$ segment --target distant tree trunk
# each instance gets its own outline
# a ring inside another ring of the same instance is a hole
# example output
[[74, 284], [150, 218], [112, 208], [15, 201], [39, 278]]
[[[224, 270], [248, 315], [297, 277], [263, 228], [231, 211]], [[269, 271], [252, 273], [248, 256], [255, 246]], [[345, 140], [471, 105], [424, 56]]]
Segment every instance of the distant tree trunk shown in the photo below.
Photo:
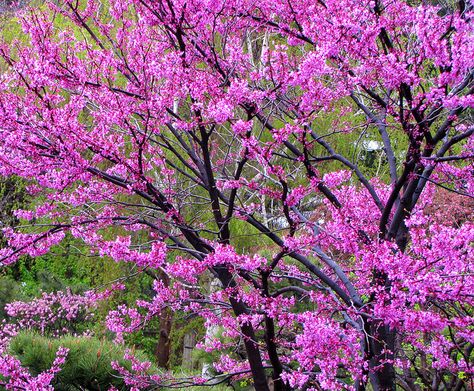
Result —
[[196, 344], [196, 333], [193, 331], [189, 331], [191, 332], [186, 333], [184, 337], [183, 346], [183, 350], [182, 365], [183, 367], [191, 370], [194, 366], [194, 363], [192, 355], [193, 350]]
[[[172, 311], [168, 308], [163, 310], [161, 315], [159, 329], [159, 336], [158, 343], [156, 349], [156, 355], [158, 366], [168, 369], [169, 365], [171, 350], [171, 341], [170, 337], [172, 326], [173, 315]], [[161, 273], [160, 277], [163, 282], [165, 286], [169, 286], [169, 277], [165, 273]]]
[[162, 314], [160, 321], [159, 335], [159, 339], [156, 350], [156, 354], [158, 366], [168, 369], [169, 368], [169, 364], [171, 348], [171, 341], [170, 336], [172, 325], [172, 314], [171, 310], [165, 309]]

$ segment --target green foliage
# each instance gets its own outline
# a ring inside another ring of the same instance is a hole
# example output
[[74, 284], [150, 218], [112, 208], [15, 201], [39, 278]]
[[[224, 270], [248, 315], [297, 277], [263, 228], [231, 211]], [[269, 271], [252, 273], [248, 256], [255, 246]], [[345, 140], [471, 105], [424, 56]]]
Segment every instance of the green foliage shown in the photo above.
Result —
[[[25, 190], [25, 182], [21, 179], [14, 177], [4, 178], [0, 177], [0, 229], [9, 226], [15, 226], [18, 222], [13, 213], [13, 211], [22, 207], [26, 204], [27, 198]], [[4, 241], [0, 232], [0, 244], [3, 244]]]
[[70, 288], [73, 292], [81, 292], [95, 286], [100, 286], [124, 275], [123, 265], [119, 265], [111, 260], [98, 257], [92, 257], [88, 254], [84, 245], [68, 234], [61, 244], [54, 247], [49, 253], [37, 258], [33, 260], [25, 257], [20, 262], [20, 274], [19, 279], [26, 283], [25, 289], [25, 293], [31, 296], [37, 296], [40, 291], [45, 291], [50, 292], [64, 289], [66, 287]]
[[5, 305], [9, 303], [17, 300], [21, 300], [24, 298], [21, 292], [21, 288], [19, 283], [10, 277], [8, 276], [1, 276], [0, 279], [0, 320], [6, 319]]
[[234, 247], [237, 253], [244, 253], [255, 247], [264, 248], [273, 244], [271, 240], [266, 237], [262, 237], [257, 230], [257, 229], [251, 226], [247, 223], [241, 220], [233, 219], [230, 223], [230, 227], [232, 234], [232, 238], [231, 243]]
[[21, 27], [17, 20], [17, 19], [11, 17], [11, 14], [8, 12], [0, 16], [0, 31], [1, 35], [0, 35], [3, 40], [8, 43], [12, 43], [13, 40], [18, 39], [22, 36], [21, 31]]
[[159, 335], [159, 327], [160, 319], [156, 317], [150, 320], [144, 328], [138, 331], [124, 335], [125, 340], [128, 345], [132, 345], [136, 346], [140, 349], [147, 355], [148, 359], [152, 361], [156, 360], [155, 357]]
[[[50, 368], [55, 358], [55, 354], [59, 347], [69, 348], [69, 353], [66, 361], [61, 370], [54, 380], [54, 389], [58, 391], [86, 390], [106, 390], [112, 385], [121, 390], [128, 390], [118, 373], [111, 368], [111, 361], [116, 361], [122, 366], [130, 370], [131, 366], [130, 362], [123, 359], [124, 347], [105, 340], [92, 337], [79, 337], [67, 336], [57, 339], [52, 339], [29, 332], [23, 332], [13, 339], [10, 346], [11, 354], [15, 355], [34, 376]], [[148, 360], [143, 352], [135, 350], [134, 355], [141, 360]], [[158, 368], [152, 366], [149, 373], [157, 373]]]

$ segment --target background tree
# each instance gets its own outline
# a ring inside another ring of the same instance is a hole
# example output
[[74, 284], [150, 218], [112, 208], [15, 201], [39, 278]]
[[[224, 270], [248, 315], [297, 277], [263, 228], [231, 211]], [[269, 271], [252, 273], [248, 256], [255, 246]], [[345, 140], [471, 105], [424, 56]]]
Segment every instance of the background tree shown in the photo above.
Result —
[[[120, 306], [109, 314], [107, 325], [121, 339], [169, 310], [193, 313], [224, 329], [220, 338], [206, 338], [204, 349], [223, 352], [213, 367], [231, 378], [250, 376], [256, 390], [269, 390], [266, 373], [270, 371], [275, 389], [365, 389], [369, 383], [374, 390], [410, 389], [460, 389], [472, 386], [472, 264], [474, 228], [471, 221], [452, 222], [428, 212], [439, 199], [437, 187], [466, 197], [473, 198], [472, 125], [474, 44], [470, 10], [442, 12], [434, 6], [402, 1], [319, 1], [183, 1], [112, 0], [106, 6], [95, 1], [48, 1], [49, 10], [30, 10], [21, 17], [22, 28], [29, 36], [29, 44], [2, 45], [0, 52], [7, 68], [0, 81], [0, 174], [24, 177], [31, 195], [46, 200], [34, 210], [16, 211], [17, 216], [32, 223], [22, 231], [4, 230], [10, 246], [0, 251], [3, 264], [13, 263], [20, 255], [41, 256], [64, 239], [66, 232], [85, 243], [94, 254], [166, 274], [170, 283], [155, 279], [153, 300], [138, 300], [135, 308]], [[121, 373], [136, 384], [209, 384], [212, 380], [149, 377], [123, 369]], [[371, 141], [381, 145], [378, 166], [357, 159], [359, 149]], [[255, 239], [254, 244], [238, 252], [242, 234]], [[208, 272], [219, 281], [220, 290], [210, 292]], [[56, 23], [65, 19], [76, 26], [55, 31]]]

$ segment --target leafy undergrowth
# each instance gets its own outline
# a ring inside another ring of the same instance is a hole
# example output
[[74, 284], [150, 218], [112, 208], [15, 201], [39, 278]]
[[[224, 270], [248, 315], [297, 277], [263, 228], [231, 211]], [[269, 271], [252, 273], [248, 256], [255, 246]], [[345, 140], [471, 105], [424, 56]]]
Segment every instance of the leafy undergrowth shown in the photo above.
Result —
[[[64, 347], [70, 349], [66, 361], [52, 383], [55, 390], [60, 391], [73, 391], [82, 390], [99, 391], [108, 390], [112, 385], [120, 391], [131, 389], [125, 383], [120, 374], [111, 367], [111, 361], [117, 361], [122, 368], [131, 369], [131, 362], [124, 359], [125, 347], [107, 340], [94, 337], [77, 337], [68, 335], [58, 338], [50, 338], [25, 330], [12, 339], [10, 346], [10, 353], [18, 358], [24, 367], [28, 368], [31, 374], [35, 376], [51, 367], [59, 347]], [[197, 374], [177, 369], [173, 375], [178, 378], [187, 378]], [[133, 354], [139, 361], [147, 361], [148, 357], [145, 353], [139, 350], [134, 350]], [[213, 391], [230, 390], [229, 386], [225, 384], [204, 387]], [[149, 374], [156, 374], [162, 372], [156, 366], [152, 365], [149, 370]], [[187, 387], [191, 391], [204, 389], [201, 387]]]
[[[85, 390], [107, 390], [111, 385], [120, 390], [128, 389], [119, 373], [111, 368], [111, 361], [117, 361], [122, 367], [131, 370], [131, 363], [124, 359], [124, 347], [106, 340], [90, 337], [82, 337], [66, 336], [55, 339], [48, 338], [31, 332], [22, 332], [12, 340], [10, 345], [11, 353], [19, 359], [24, 366], [28, 368], [32, 375], [36, 375], [50, 368], [56, 356], [56, 352], [59, 347], [69, 348], [69, 353], [61, 371], [56, 376], [53, 383], [54, 389], [60, 391]], [[143, 352], [136, 350], [133, 355], [140, 360], [146, 361], [146, 356]], [[150, 366], [150, 372], [155, 373], [159, 371], [156, 367]]]

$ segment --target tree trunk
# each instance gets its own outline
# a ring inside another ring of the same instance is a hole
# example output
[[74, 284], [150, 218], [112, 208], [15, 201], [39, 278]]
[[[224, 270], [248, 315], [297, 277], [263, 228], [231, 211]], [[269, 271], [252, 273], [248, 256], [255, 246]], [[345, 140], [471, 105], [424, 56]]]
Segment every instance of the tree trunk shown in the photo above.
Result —
[[[159, 336], [158, 343], [155, 349], [158, 366], [164, 368], [168, 369], [171, 352], [171, 342], [170, 337], [172, 326], [173, 313], [169, 308], [165, 308], [161, 313], [159, 329]], [[169, 276], [165, 273], [160, 273], [159, 278], [167, 288], [170, 282]]]
[[[240, 327], [244, 344], [246, 349], [247, 357], [251, 371], [255, 389], [257, 391], [270, 391], [260, 351], [254, 329], [250, 323], [244, 323]], [[231, 274], [226, 267], [216, 266], [214, 269], [223, 287], [226, 288], [234, 285], [235, 283]], [[239, 316], [247, 313], [247, 310], [243, 302], [236, 298], [230, 297], [230, 301], [233, 311], [236, 316]]]
[[156, 354], [158, 366], [164, 368], [168, 369], [171, 351], [171, 343], [170, 336], [172, 325], [172, 314], [171, 310], [167, 308], [162, 312], [160, 321], [159, 334], [159, 339], [158, 344], [156, 348]]
[[370, 366], [373, 370], [371, 376], [371, 382], [375, 391], [396, 391], [395, 374], [393, 363], [395, 344], [395, 337], [396, 331], [383, 324], [377, 322], [370, 326], [371, 333], [370, 344], [370, 348], [372, 353], [372, 357], [370, 361]]

